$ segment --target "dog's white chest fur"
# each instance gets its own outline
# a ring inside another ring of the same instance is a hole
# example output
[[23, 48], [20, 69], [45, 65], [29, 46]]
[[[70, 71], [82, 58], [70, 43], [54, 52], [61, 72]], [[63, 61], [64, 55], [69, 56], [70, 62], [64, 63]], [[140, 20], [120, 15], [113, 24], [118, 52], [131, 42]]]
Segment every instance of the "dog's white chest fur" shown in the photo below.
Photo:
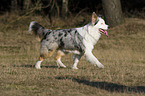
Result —
[[98, 31], [99, 30], [96, 30], [90, 26], [88, 25], [83, 26], [85, 27], [77, 28], [77, 30], [82, 37], [84, 38], [83, 41], [84, 44], [87, 50], [88, 49], [91, 51], [94, 47], [94, 46], [97, 42], [99, 39], [101, 35]]

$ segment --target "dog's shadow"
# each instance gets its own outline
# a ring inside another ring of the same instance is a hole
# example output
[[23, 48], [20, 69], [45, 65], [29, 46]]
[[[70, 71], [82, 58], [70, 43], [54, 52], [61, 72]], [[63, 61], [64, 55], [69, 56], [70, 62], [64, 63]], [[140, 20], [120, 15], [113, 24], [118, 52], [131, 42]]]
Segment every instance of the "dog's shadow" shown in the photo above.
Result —
[[[35, 65], [30, 65], [26, 64], [28, 65], [23, 64], [21, 65], [13, 65], [13, 67], [20, 67], [31, 68], [35, 68], [36, 70]], [[42, 65], [41, 68], [58, 68], [57, 64], [56, 66], [54, 65], [50, 65], [46, 66]], [[61, 67], [58, 69], [66, 69], [66, 68]], [[72, 67], [67, 67], [67, 69], [73, 69], [72, 68]], [[80, 69], [81, 69], [81, 68], [80, 67]]]
[[[31, 68], [35, 68], [35, 65], [14, 65], [14, 67], [22, 67]], [[41, 68], [58, 68], [58, 66], [41, 66]]]
[[71, 78], [71, 80], [80, 84], [84, 84], [89, 86], [101, 89], [106, 90], [110, 92], [119, 92], [123, 93], [128, 92], [141, 93], [145, 93], [145, 86], [137, 86], [131, 87], [127, 86], [114, 83], [104, 82], [106, 81], [102, 82], [97, 81], [95, 82], [96, 81], [91, 81], [87, 80], [74, 78], [60, 77], [56, 77], [56, 79], [61, 80], [66, 79], [70, 80]]

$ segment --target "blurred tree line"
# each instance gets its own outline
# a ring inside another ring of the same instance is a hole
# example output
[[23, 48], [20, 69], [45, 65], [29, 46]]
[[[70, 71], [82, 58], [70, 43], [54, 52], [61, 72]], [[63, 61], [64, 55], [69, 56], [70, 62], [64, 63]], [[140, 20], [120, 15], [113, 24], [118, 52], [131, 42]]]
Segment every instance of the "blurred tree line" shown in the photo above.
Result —
[[[111, 8], [112, 10], [115, 10], [117, 8], [113, 9], [112, 8], [113, 8], [114, 5], [111, 5], [110, 1], [111, 2], [115, 2], [117, 1], [121, 2], [122, 9], [125, 14], [125, 15], [130, 16], [133, 14], [134, 15], [140, 15], [139, 12], [145, 12], [145, 0], [107, 0], [109, 1], [105, 0], [0, 0], [0, 14], [4, 14], [6, 12], [15, 12], [19, 14], [19, 15], [28, 14], [26, 15], [33, 14], [39, 14], [44, 16], [48, 16], [50, 20], [50, 22], [52, 22], [51, 19], [52, 16], [62, 17], [63, 18], [67, 18], [68, 15], [79, 14], [83, 12], [90, 13], [91, 13], [94, 11], [100, 14], [104, 15], [103, 6], [104, 6], [108, 6], [104, 9]], [[107, 2], [110, 6], [110, 7], [107, 4]], [[105, 4], [106, 2], [106, 5]], [[117, 10], [116, 11], [117, 13]]]
[[[102, 1], [100, 0], [0, 0], [0, 14], [2, 14], [8, 11], [8, 12], [18, 10], [21, 12], [25, 12], [29, 9], [33, 7], [37, 4], [39, 5], [36, 7], [40, 7], [34, 12], [39, 13], [46, 15], [48, 15], [50, 11], [52, 13], [50, 14], [57, 16], [61, 16], [64, 11], [64, 10], [70, 14], [77, 13], [81, 11], [90, 12], [96, 11], [97, 12], [103, 14], [102, 11]], [[137, 10], [140, 11], [145, 10], [145, 0], [120, 0], [121, 2], [123, 12], [128, 11], [126, 12], [132, 13]], [[64, 7], [66, 6], [68, 8], [67, 11]]]

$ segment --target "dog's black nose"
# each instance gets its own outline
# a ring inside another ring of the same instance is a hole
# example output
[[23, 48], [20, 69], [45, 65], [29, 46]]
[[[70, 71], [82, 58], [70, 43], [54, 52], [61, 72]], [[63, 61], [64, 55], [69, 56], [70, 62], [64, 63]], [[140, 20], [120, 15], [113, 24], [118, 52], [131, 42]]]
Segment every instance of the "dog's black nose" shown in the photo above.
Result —
[[109, 24], [108, 26], [108, 30], [110, 28]]

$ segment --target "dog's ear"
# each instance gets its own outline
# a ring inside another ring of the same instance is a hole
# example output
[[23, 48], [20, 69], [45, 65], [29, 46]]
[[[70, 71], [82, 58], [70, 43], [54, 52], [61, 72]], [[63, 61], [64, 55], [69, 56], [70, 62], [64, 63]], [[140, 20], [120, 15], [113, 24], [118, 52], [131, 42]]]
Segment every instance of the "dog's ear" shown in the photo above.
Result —
[[91, 21], [92, 25], [94, 25], [97, 19], [98, 18], [96, 13], [94, 11], [92, 14], [92, 20]]

